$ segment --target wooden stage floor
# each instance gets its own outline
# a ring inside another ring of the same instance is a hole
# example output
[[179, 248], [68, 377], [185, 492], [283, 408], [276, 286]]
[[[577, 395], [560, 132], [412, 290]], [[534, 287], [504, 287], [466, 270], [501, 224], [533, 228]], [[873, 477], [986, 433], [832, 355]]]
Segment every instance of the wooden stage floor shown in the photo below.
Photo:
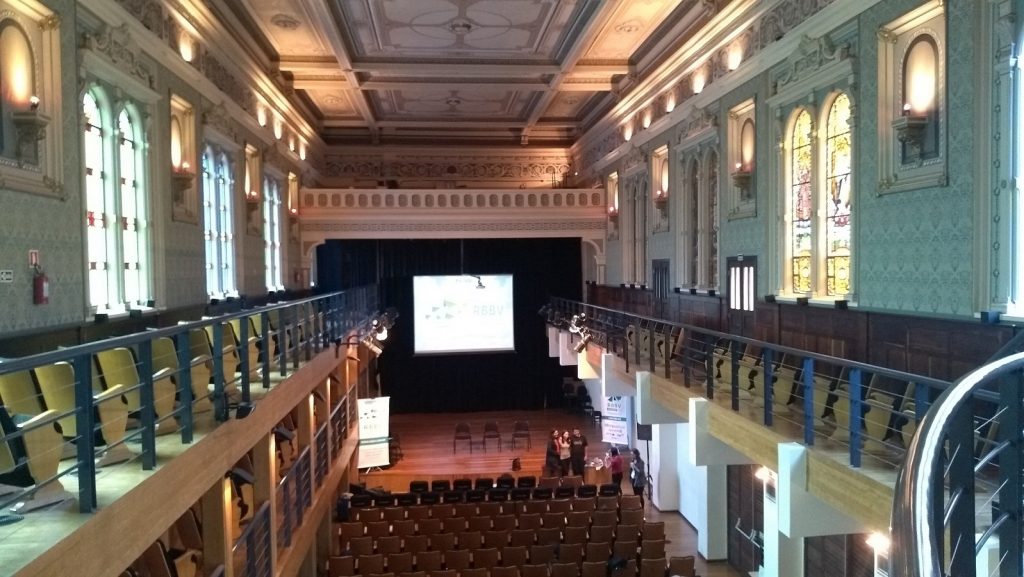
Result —
[[[403, 456], [389, 468], [359, 475], [368, 488], [381, 487], [393, 492], [407, 492], [411, 480], [424, 480], [487, 477], [495, 478], [503, 474], [541, 476], [545, 455], [546, 442], [552, 428], [563, 430], [579, 427], [588, 440], [588, 457], [603, 456], [610, 446], [602, 442], [599, 424], [592, 419], [562, 410], [508, 411], [464, 413], [418, 414], [398, 414], [391, 417], [390, 429], [393, 436], [398, 436]], [[531, 430], [532, 448], [528, 449], [524, 439], [517, 440], [517, 449], [510, 447], [514, 423], [518, 420], [528, 421]], [[469, 423], [473, 437], [472, 454], [466, 441], [458, 441], [454, 455], [452, 445], [455, 426], [460, 422]], [[485, 453], [482, 438], [485, 421], [497, 421], [502, 437], [500, 451], [496, 440], [490, 439]], [[521, 471], [512, 471], [512, 460], [520, 458]]]

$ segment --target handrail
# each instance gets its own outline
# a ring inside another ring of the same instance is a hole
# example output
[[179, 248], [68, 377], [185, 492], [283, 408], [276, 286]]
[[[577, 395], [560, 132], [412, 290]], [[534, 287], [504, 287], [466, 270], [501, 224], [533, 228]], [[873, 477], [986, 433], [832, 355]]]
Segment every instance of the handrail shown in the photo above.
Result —
[[[907, 455], [897, 477], [891, 521], [892, 552], [890, 556], [890, 574], [894, 577], [926, 577], [946, 575], [942, 560], [945, 525], [942, 512], [945, 491], [943, 461], [956, 458], [946, 456], [946, 440], [951, 436], [953, 424], [970, 407], [970, 402], [979, 390], [1024, 368], [1024, 351], [988, 363], [973, 371], [956, 382], [939, 397], [924, 417], [907, 449]], [[969, 559], [951, 559], [951, 563], [959, 562], [972, 573], [976, 552], [975, 529], [973, 525], [965, 530], [971, 541], [968, 551]], [[1008, 518], [1005, 513], [983, 532], [976, 546], [981, 546]], [[962, 494], [960, 500], [973, 501], [973, 494]], [[991, 457], [987, 454], [981, 458], [981, 466], [991, 461]], [[1002, 544], [1020, 551], [1021, 544]], [[1001, 443], [992, 451], [1002, 451], [1005, 446]], [[1010, 558], [1009, 563], [1020, 564], [1019, 559]], [[1011, 423], [1019, 429], [1019, 423], [1010, 418]], [[958, 492], [959, 488], [949, 487], [950, 492]], [[947, 510], [955, 507], [952, 498]], [[1020, 398], [1009, 400], [1020, 405]], [[1016, 506], [1007, 501], [1006, 508]], [[972, 473], [980, 467], [974, 465]]]
[[669, 320], [653, 318], [590, 304], [555, 297], [550, 300], [557, 304], [566, 304], [584, 308], [603, 311], [610, 314], [634, 318], [719, 338], [769, 348], [774, 351], [842, 366], [925, 385], [944, 390], [950, 385], [948, 381], [855, 361], [750, 338]]
[[191, 321], [168, 327], [151, 329], [146, 331], [124, 335], [98, 341], [22, 357], [0, 360], [0, 374], [15, 372], [66, 360], [77, 355], [89, 355], [112, 348], [126, 347], [146, 341], [150, 341], [165, 337], [172, 337], [184, 331], [227, 322], [237, 319], [245, 318], [264, 312], [270, 312], [335, 297], [343, 297], [352, 291], [338, 291], [306, 298], [242, 310], [201, 320]]

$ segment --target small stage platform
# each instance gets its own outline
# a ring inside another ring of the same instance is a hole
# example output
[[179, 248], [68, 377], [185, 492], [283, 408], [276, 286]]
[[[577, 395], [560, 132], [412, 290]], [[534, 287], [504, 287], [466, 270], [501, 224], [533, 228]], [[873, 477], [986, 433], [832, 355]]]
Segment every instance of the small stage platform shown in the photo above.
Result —
[[[403, 456], [390, 467], [365, 474], [361, 470], [359, 478], [369, 488], [380, 487], [393, 492], [408, 492], [409, 481], [443, 479], [487, 477], [495, 478], [503, 474], [541, 476], [545, 458], [545, 448], [552, 428], [563, 430], [579, 427], [588, 440], [588, 457], [603, 456], [609, 448], [608, 444], [601, 442], [600, 423], [582, 415], [569, 413], [564, 410], [545, 410], [541, 411], [502, 411], [494, 412], [391, 415], [390, 433], [398, 438]], [[517, 440], [517, 449], [511, 449], [513, 425], [518, 420], [528, 421], [531, 430], [532, 448], [528, 449], [524, 439]], [[451, 449], [456, 423], [467, 422], [473, 434], [472, 453], [467, 441], [457, 441], [455, 455]], [[489, 421], [497, 421], [502, 437], [500, 450], [496, 441], [490, 438], [485, 452], [482, 439], [484, 424]], [[512, 471], [512, 461], [518, 457], [522, 467], [520, 471]]]

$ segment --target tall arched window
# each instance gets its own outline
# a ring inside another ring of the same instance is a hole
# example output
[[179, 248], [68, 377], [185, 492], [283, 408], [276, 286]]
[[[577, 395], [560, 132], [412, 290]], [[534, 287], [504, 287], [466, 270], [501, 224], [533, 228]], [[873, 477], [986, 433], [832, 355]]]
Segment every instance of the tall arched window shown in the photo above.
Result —
[[719, 159], [718, 152], [712, 148], [706, 159], [707, 189], [707, 203], [706, 220], [703, 227], [706, 235], [707, 257], [706, 265], [707, 269], [707, 288], [718, 288], [718, 210], [719, 174]]
[[826, 293], [830, 296], [849, 295], [851, 287], [852, 215], [851, 208], [852, 152], [851, 131], [849, 122], [851, 110], [849, 97], [841, 92], [834, 100], [828, 112], [826, 124], [825, 155], [825, 223]]
[[233, 181], [230, 159], [225, 152], [208, 145], [204, 150], [202, 157], [204, 200], [205, 246], [207, 269], [207, 293], [212, 298], [220, 298], [232, 295], [236, 292], [234, 266]]
[[30, 98], [35, 94], [34, 58], [29, 40], [23, 29], [12, 20], [2, 20], [0, 24], [0, 96], [0, 156], [11, 158], [18, 157], [17, 142], [11, 113], [27, 111], [30, 106]]
[[696, 287], [699, 281], [698, 273], [699, 253], [699, 235], [700, 193], [699, 189], [700, 173], [699, 161], [695, 158], [690, 161], [688, 172], [688, 181], [689, 203], [687, 251], [688, 259], [689, 281], [692, 287]]
[[124, 266], [124, 299], [126, 303], [145, 306], [150, 296], [147, 271], [148, 257], [148, 209], [144, 186], [143, 160], [144, 156], [142, 137], [139, 123], [133, 119], [133, 114], [126, 108], [121, 110], [118, 119], [120, 137], [118, 166], [119, 170], [121, 243]]
[[104, 151], [104, 121], [96, 93], [89, 91], [83, 95], [83, 147], [85, 170], [84, 174], [89, 294], [90, 306], [101, 312], [117, 301], [111, 276], [113, 272], [108, 252], [108, 245], [113, 236], [110, 224], [112, 209], [108, 210], [106, 177], [110, 171]]
[[126, 105], [114, 114], [104, 91], [97, 86], [84, 93], [82, 102], [86, 240], [88, 261], [89, 302], [95, 313], [109, 314], [147, 306], [152, 298], [151, 287], [152, 272], [149, 266], [150, 241], [148, 231], [148, 201], [146, 157], [144, 149], [145, 136], [134, 105]]
[[283, 290], [281, 250], [281, 233], [280, 229], [281, 211], [280, 184], [276, 179], [265, 177], [264, 183], [263, 213], [265, 246], [266, 284], [268, 291]]
[[812, 288], [813, 182], [813, 170], [812, 121], [810, 113], [802, 109], [793, 121], [790, 142], [789, 208], [790, 212], [789, 235], [789, 248], [791, 263], [791, 290], [795, 293], [810, 293]]

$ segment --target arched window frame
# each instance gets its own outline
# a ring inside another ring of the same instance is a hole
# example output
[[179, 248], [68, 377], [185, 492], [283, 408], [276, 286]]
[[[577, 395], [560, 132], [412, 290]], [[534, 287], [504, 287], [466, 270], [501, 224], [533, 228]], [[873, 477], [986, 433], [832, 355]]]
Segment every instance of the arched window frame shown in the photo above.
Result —
[[282, 269], [283, 265], [281, 248], [282, 240], [281, 232], [283, 213], [283, 204], [281, 200], [281, 182], [269, 174], [263, 177], [263, 224], [265, 251], [265, 283], [268, 291], [284, 290]]
[[701, 244], [703, 248], [702, 269], [702, 284], [704, 289], [713, 290], [718, 288], [719, 275], [718, 252], [718, 238], [721, 170], [720, 165], [720, 155], [716, 146], [710, 146], [704, 154], [702, 170], [704, 177], [702, 221], [700, 227]]
[[[830, 94], [822, 107], [819, 125], [823, 128], [818, 131], [821, 154], [817, 194], [815, 205], [817, 213], [816, 223], [819, 239], [816, 254], [817, 285], [816, 295], [828, 298], [844, 299], [853, 293], [853, 259], [856, 249], [853, 227], [856, 221], [854, 211], [856, 207], [853, 195], [854, 189], [855, 135], [853, 126], [849, 124], [834, 132], [831, 120], [837, 102], [844, 98], [848, 102], [849, 110], [848, 123], [852, 116], [855, 101], [847, 91], [837, 90]], [[830, 224], [837, 205], [832, 203], [834, 186], [840, 186], [840, 196], [845, 198], [848, 206], [848, 240], [845, 248], [831, 246], [833, 241]], [[842, 165], [834, 168], [838, 171], [833, 173], [832, 150], [844, 135], [847, 139], [849, 159], [845, 174]], [[846, 268], [845, 280], [841, 271], [833, 267]], [[846, 288], [841, 287], [845, 281]], [[845, 258], [846, 264], [841, 264]]]
[[207, 293], [210, 299], [220, 299], [237, 296], [237, 286], [235, 264], [235, 195], [234, 166], [232, 158], [226, 150], [214, 143], [207, 143], [202, 153], [204, 235], [206, 259], [206, 275]]
[[[783, 145], [783, 189], [782, 187], [784, 233], [782, 237], [783, 252], [783, 285], [785, 293], [807, 297], [812, 296], [815, 289], [814, 237], [816, 228], [814, 218], [816, 148], [817, 144], [815, 136], [815, 111], [809, 107], [799, 106], [790, 113], [784, 134]], [[808, 209], [811, 213], [806, 219], [798, 219], [802, 222], [806, 220], [809, 230], [806, 245], [798, 251], [795, 245], [802, 244], [797, 238], [794, 198], [795, 190], [799, 184], [795, 178], [795, 160], [797, 152], [806, 152], [809, 164], [807, 179], [802, 183], [809, 188]], [[801, 118], [807, 118], [809, 123], [807, 144], [796, 144], [797, 131]], [[796, 280], [798, 273], [802, 280], [798, 284]]]
[[[131, 101], [115, 102], [109, 97], [110, 91], [99, 83], [94, 81], [81, 93], [79, 101], [82, 110], [84, 223], [86, 228], [87, 303], [91, 314], [116, 315], [131, 309], [144, 309], [153, 305], [153, 272], [151, 265], [152, 240], [149, 232], [150, 214], [146, 129], [140, 107]], [[86, 98], [94, 101], [98, 122], [93, 122], [84, 114]], [[127, 120], [132, 134], [125, 140], [121, 125], [122, 114]], [[125, 142], [131, 143], [127, 149], [123, 148]]]

